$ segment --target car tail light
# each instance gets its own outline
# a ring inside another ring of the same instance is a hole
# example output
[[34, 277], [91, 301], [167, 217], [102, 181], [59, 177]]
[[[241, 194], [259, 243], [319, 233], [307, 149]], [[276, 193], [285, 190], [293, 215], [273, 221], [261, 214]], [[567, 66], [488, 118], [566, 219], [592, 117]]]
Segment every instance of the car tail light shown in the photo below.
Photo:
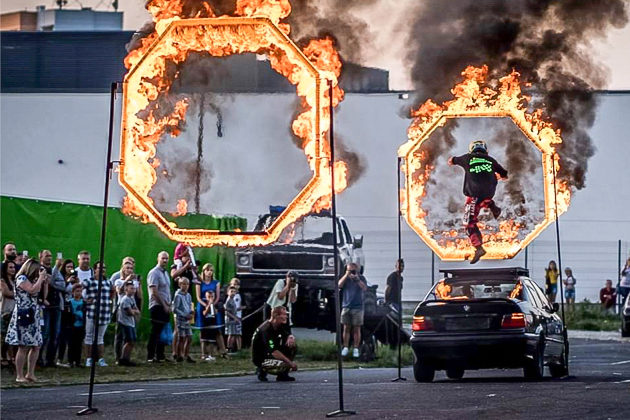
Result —
[[513, 313], [509, 314], [503, 316], [502, 322], [501, 324], [501, 328], [507, 328], [511, 329], [520, 328], [526, 328], [526, 321], [524, 313]]
[[432, 321], [431, 323], [430, 319], [424, 316], [414, 316], [413, 319], [412, 327], [412, 331], [423, 331], [432, 330], [433, 328]]

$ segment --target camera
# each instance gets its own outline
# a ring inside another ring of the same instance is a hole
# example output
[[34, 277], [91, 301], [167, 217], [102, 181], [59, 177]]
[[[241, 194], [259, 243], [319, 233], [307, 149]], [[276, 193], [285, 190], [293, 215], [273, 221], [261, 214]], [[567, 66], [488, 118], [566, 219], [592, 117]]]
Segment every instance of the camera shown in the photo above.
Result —
[[357, 274], [357, 270], [353, 270], [355, 269], [351, 270], [350, 269], [350, 274], [355, 275]]

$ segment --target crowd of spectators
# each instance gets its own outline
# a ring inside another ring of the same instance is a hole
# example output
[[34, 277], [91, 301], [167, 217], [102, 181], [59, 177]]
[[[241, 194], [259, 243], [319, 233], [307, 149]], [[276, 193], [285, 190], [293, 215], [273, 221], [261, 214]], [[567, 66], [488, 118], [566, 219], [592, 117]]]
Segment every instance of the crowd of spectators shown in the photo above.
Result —
[[[136, 366], [132, 356], [137, 337], [137, 327], [141, 318], [148, 318], [152, 324], [147, 346], [147, 362], [158, 363], [166, 361], [197, 363], [190, 355], [193, 329], [201, 330], [201, 361], [213, 361], [217, 357], [228, 357], [228, 350], [238, 351], [241, 347], [242, 299], [239, 293], [240, 282], [233, 278], [222, 295], [221, 284], [214, 277], [214, 267], [209, 263], [204, 264], [199, 272], [191, 249], [181, 243], [175, 248], [173, 265], [169, 265], [170, 257], [167, 251], [158, 253], [156, 266], [149, 271], [144, 285], [141, 274], [136, 272], [135, 258], [128, 256], [123, 259], [119, 270], [109, 277], [106, 267], [98, 262], [93, 263], [89, 251], [80, 251], [75, 262], [58, 254], [54, 265], [50, 250], [42, 250], [36, 258], [30, 258], [26, 252], [18, 253], [13, 242], [4, 245], [0, 282], [2, 325], [2, 365], [15, 365], [17, 382], [36, 382], [35, 371], [36, 366], [52, 367], [107, 366], [104, 337], [110, 325], [114, 324], [114, 362], [123, 366]], [[144, 290], [148, 292], [148, 313], [143, 313]], [[173, 359], [167, 359], [164, 348], [171, 345]], [[228, 335], [226, 348], [223, 329]], [[213, 356], [213, 343], [218, 350]]]
[[[106, 267], [99, 262], [93, 263], [89, 251], [80, 251], [75, 262], [58, 254], [54, 265], [50, 250], [42, 250], [35, 259], [26, 252], [18, 253], [14, 243], [7, 243], [3, 248], [0, 288], [2, 365], [15, 365], [17, 382], [36, 382], [35, 369], [36, 365], [52, 367], [109, 366], [105, 356], [104, 337], [110, 325], [114, 324], [114, 363], [124, 366], [135, 366], [132, 356], [137, 337], [137, 326], [142, 317], [150, 321], [150, 331], [146, 351], [148, 363], [161, 363], [165, 361], [197, 363], [190, 353], [194, 329], [200, 330], [201, 361], [209, 362], [241, 349], [243, 301], [239, 292], [240, 280], [234, 277], [222, 291], [221, 283], [214, 277], [214, 267], [211, 263], [198, 264], [190, 247], [178, 243], [171, 265], [168, 251], [158, 252], [156, 264], [148, 273], [144, 285], [141, 274], [136, 272], [135, 259], [130, 256], [123, 258], [120, 269], [108, 278]], [[267, 301], [271, 316], [257, 328], [252, 340], [252, 355], [259, 379], [266, 382], [268, 372], [277, 375], [277, 380], [290, 381], [289, 371], [298, 370], [294, 358], [298, 347], [291, 332], [293, 307], [298, 297], [298, 272], [290, 271], [275, 283]], [[343, 329], [343, 343], [342, 356], [350, 356], [350, 339], [353, 345], [352, 357], [359, 358], [364, 311], [364, 294], [368, 284], [355, 263], [348, 263], [344, 274], [339, 280], [342, 297], [341, 321]], [[630, 258], [622, 270], [618, 291], [609, 279], [600, 291], [600, 301], [604, 311], [613, 312], [618, 293], [625, 299], [630, 291]], [[386, 303], [399, 309], [403, 278], [404, 262], [400, 259], [387, 280]], [[546, 294], [551, 302], [555, 302], [560, 274], [554, 261], [550, 261], [545, 271]], [[562, 282], [565, 287], [564, 294], [570, 308], [574, 306], [576, 281], [572, 269], [567, 267]], [[172, 359], [166, 358], [165, 349], [168, 344], [172, 350]], [[146, 289], [148, 313], [143, 313]]]

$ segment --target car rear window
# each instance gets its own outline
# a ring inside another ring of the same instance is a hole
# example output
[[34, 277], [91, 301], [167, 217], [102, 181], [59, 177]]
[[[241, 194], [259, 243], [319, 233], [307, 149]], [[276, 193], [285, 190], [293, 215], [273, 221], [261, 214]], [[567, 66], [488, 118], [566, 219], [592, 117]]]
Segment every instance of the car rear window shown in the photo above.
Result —
[[458, 300], [481, 299], [498, 298], [522, 300], [522, 283], [517, 279], [493, 279], [489, 280], [479, 279], [444, 279], [436, 283], [427, 296], [425, 300]]

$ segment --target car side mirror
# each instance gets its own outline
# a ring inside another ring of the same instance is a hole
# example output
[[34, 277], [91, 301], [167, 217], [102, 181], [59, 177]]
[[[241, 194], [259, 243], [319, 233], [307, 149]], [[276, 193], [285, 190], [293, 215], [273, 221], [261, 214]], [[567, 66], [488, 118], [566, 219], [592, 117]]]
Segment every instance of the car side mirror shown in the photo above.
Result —
[[356, 235], [355, 237], [354, 235], [353, 246], [355, 248], [362, 248], [363, 242], [363, 235]]
[[556, 302], [555, 301], [552, 305], [552, 312], [558, 312], [560, 308], [559, 304]]

